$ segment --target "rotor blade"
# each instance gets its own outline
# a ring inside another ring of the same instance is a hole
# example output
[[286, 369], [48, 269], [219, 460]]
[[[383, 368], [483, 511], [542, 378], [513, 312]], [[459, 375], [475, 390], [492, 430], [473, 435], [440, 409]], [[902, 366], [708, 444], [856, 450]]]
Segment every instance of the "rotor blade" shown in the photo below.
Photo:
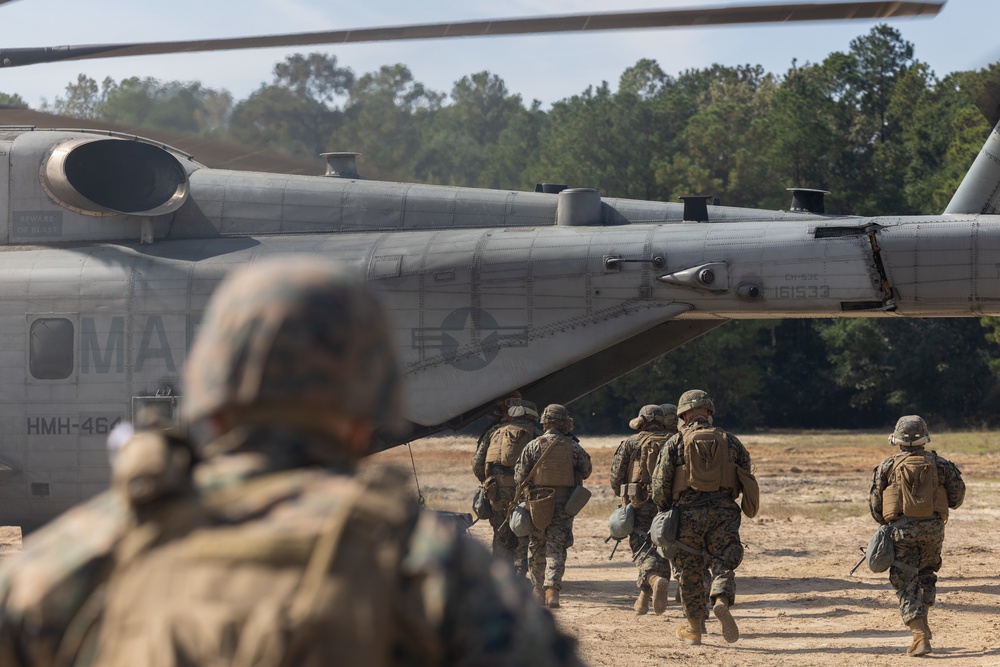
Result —
[[168, 42], [0, 49], [0, 67], [10, 67], [69, 60], [275, 47], [485, 36], [699, 26], [860, 19], [876, 19], [937, 14], [945, 3], [893, 1], [879, 1], [714, 7], [667, 10], [584, 14], [445, 23], [222, 39]]

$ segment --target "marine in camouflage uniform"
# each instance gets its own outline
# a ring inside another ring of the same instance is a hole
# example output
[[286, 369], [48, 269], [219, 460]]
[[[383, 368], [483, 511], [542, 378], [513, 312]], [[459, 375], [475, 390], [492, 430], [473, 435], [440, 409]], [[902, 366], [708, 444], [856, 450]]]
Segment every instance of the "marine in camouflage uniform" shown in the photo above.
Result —
[[565, 569], [567, 550], [573, 543], [573, 516], [565, 511], [566, 501], [573, 489], [590, 476], [592, 469], [591, 457], [571, 434], [573, 422], [564, 406], [553, 404], [546, 407], [540, 420], [545, 433], [525, 447], [515, 468], [515, 479], [518, 485], [525, 485], [526, 479], [531, 475], [526, 486], [529, 499], [538, 494], [548, 495], [547, 489], [553, 489], [554, 505], [550, 521], [543, 529], [539, 524], [536, 513], [532, 510], [532, 522], [535, 528], [529, 536], [528, 556], [530, 578], [534, 588], [535, 596], [551, 608], [559, 608], [559, 594]]
[[22, 553], [0, 566], [0, 666], [17, 667], [161, 665], [316, 666], [337, 663], [384, 665], [451, 664], [579, 664], [572, 645], [506, 565], [494, 561], [452, 525], [418, 509], [401, 472], [354, 473], [358, 458], [369, 450], [374, 426], [390, 428], [398, 417], [399, 384], [388, 328], [372, 295], [325, 262], [267, 261], [235, 272], [213, 296], [186, 368], [184, 416], [215, 435], [193, 447], [185, 436], [157, 431], [138, 432], [121, 450], [113, 470], [112, 489], [75, 508], [26, 539]]
[[676, 433], [676, 414], [674, 414], [674, 428], [668, 431], [665, 423], [666, 417], [660, 405], [646, 405], [640, 409], [638, 416], [629, 423], [630, 427], [640, 432], [621, 442], [613, 458], [609, 479], [613, 494], [622, 497], [622, 502], [632, 506], [634, 514], [634, 528], [629, 537], [629, 544], [638, 569], [637, 585], [639, 592], [634, 608], [638, 616], [648, 613], [651, 601], [655, 613], [659, 615], [666, 610], [669, 580], [671, 576], [671, 564], [651, 544], [649, 534], [651, 523], [657, 512], [656, 506], [651, 499], [651, 473], [663, 444], [671, 434]]
[[482, 432], [477, 440], [472, 462], [473, 471], [479, 481], [484, 482], [486, 477], [485, 472], [485, 456], [492, 436], [503, 424], [507, 416], [508, 406], [516, 404], [521, 398], [520, 391], [514, 391], [495, 402], [492, 410], [489, 416], [491, 421]]
[[[683, 421], [678, 433], [671, 437], [661, 451], [653, 476], [653, 501], [662, 512], [676, 505], [680, 512], [678, 534], [679, 550], [673, 562], [680, 571], [680, 594], [686, 622], [675, 630], [677, 637], [690, 644], [700, 644], [709, 603], [721, 624], [724, 638], [730, 643], [739, 640], [739, 631], [730, 611], [735, 602], [735, 570], [742, 562], [744, 550], [740, 540], [741, 510], [735, 499], [739, 490], [724, 486], [715, 491], [700, 491], [693, 488], [679, 489], [683, 475], [677, 472], [686, 468], [684, 438], [685, 432], [711, 428], [711, 417], [715, 410], [714, 403], [705, 391], [691, 390], [681, 395], [677, 407], [677, 414]], [[727, 449], [725, 462], [751, 472], [751, 458], [743, 444], [731, 434], [723, 432]], [[706, 584], [709, 572], [712, 577], [710, 590]]]
[[487, 441], [481, 442], [473, 458], [473, 472], [483, 485], [483, 489], [492, 511], [489, 521], [494, 531], [492, 545], [494, 557], [513, 563], [518, 576], [527, 576], [527, 563], [528, 541], [527, 537], [518, 538], [510, 529], [507, 519], [508, 511], [515, 499], [514, 467], [525, 445], [539, 435], [537, 406], [530, 401], [513, 398], [507, 400], [505, 406], [506, 415]]
[[[929, 607], [935, 603], [937, 574], [942, 564], [941, 553], [948, 510], [958, 508], [964, 500], [965, 486], [958, 468], [950, 461], [924, 448], [930, 440], [925, 421], [916, 414], [899, 418], [889, 443], [899, 447], [902, 453], [886, 459], [875, 467], [869, 497], [871, 516], [880, 524], [893, 526], [890, 534], [895, 550], [895, 560], [889, 571], [889, 577], [899, 599], [899, 607], [903, 622], [912, 630], [913, 638], [906, 652], [912, 656], [920, 656], [931, 652], [930, 642], [932, 635], [928, 622]], [[929, 516], [919, 517], [898, 516], [899, 509], [893, 510], [886, 506], [894, 500], [887, 495], [897, 488], [891, 485], [895, 470], [907, 456], [925, 457], [936, 467], [938, 487], [935, 491], [934, 507]]]

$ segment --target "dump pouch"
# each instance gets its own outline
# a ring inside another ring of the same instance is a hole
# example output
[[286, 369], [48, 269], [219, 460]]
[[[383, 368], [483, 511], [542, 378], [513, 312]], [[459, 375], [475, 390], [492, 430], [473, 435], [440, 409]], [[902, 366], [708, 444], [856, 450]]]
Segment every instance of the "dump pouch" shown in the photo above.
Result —
[[531, 522], [537, 530], [543, 533], [550, 524], [554, 514], [555, 504], [555, 490], [550, 487], [535, 487], [529, 491], [528, 498], [526, 502], [528, 511], [530, 515]]

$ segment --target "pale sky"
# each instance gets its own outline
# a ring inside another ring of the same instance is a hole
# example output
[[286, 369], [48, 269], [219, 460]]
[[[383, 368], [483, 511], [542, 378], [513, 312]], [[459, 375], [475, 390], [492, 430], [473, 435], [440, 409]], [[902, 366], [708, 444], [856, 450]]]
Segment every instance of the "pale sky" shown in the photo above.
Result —
[[[770, 72], [785, 73], [795, 57], [800, 63], [821, 61], [832, 51], [846, 51], [852, 39], [871, 30], [871, 20], [817, 24], [660, 30], [447, 40], [264, 50], [82, 61], [0, 70], [0, 92], [18, 93], [35, 109], [45, 97], [51, 102], [82, 72], [99, 81], [106, 77], [152, 76], [162, 80], [201, 81], [205, 86], [228, 89], [238, 100], [272, 79], [272, 66], [290, 53], [320, 50], [334, 53], [359, 75], [385, 64], [408, 64], [418, 82], [445, 93], [463, 76], [487, 69], [503, 78], [511, 92], [549, 104], [607, 80], [615, 88], [622, 71], [642, 58], [654, 58], [669, 75], [718, 63], [726, 65], [761, 64]], [[542, 3], [525, 0], [330, 0], [173, 0], [169, 4], [138, 0], [21, 0], [0, 6], [0, 48], [193, 39], [400, 25], [404, 24], [634, 9], [755, 4], [763, 1], [633, 0], [548, 0]], [[951, 0], [936, 18], [909, 18], [890, 21], [915, 47], [916, 58], [929, 63], [937, 74], [982, 67], [1000, 58], [995, 26], [1000, 25], [1000, 0]]]

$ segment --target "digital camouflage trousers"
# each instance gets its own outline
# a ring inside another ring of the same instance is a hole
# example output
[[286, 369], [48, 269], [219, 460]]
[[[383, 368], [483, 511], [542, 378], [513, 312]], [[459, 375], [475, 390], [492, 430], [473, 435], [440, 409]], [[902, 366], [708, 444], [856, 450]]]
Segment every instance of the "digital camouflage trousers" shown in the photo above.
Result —
[[[709, 602], [721, 596], [731, 606], [735, 601], [735, 570], [742, 561], [744, 551], [739, 536], [741, 513], [739, 507], [728, 499], [724, 504], [681, 506], [678, 534], [678, 541], [690, 549], [680, 549], [674, 559], [674, 564], [680, 571], [679, 587], [685, 616], [690, 619], [707, 620]], [[710, 591], [707, 582], [709, 573], [712, 577]]]
[[900, 612], [904, 623], [927, 616], [928, 608], [934, 604], [936, 595], [937, 572], [942, 565], [941, 552], [944, 535], [944, 522], [937, 518], [911, 520], [892, 530], [891, 534], [895, 550], [895, 560], [911, 567], [915, 571], [905, 570], [894, 565], [889, 569], [889, 577], [899, 599]]
[[515, 487], [496, 487], [495, 498], [489, 501], [494, 514], [489, 520], [493, 530], [492, 550], [494, 557], [512, 564], [519, 576], [527, 576], [527, 569], [528, 537], [519, 538], [513, 534], [507, 522], [507, 512], [514, 499]]
[[556, 507], [551, 523], [543, 533], [535, 531], [528, 538], [528, 559], [530, 576], [533, 586], [537, 587], [541, 586], [561, 590], [561, 584], [565, 569], [568, 548], [573, 545], [573, 517], [566, 513], [560, 501]]
[[669, 579], [671, 575], [671, 569], [670, 562], [661, 556], [646, 538], [650, 529], [652, 521], [658, 511], [653, 501], [647, 501], [637, 508], [633, 504], [634, 517], [634, 529], [628, 540], [633, 556], [640, 550], [646, 552], [644, 556], [635, 560], [638, 569], [637, 588], [652, 593], [652, 588], [649, 582], [650, 576], [659, 576]]

